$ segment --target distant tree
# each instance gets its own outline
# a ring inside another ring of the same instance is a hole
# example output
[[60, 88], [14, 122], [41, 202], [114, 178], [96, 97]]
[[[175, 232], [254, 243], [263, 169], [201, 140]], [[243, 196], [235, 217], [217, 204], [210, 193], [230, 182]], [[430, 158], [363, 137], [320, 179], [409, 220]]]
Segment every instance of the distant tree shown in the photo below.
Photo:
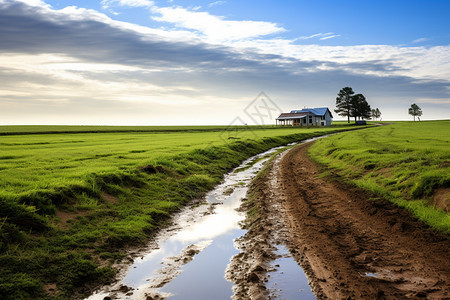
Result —
[[351, 110], [352, 106], [351, 102], [354, 92], [351, 87], [345, 87], [339, 91], [338, 96], [336, 99], [336, 109], [334, 110], [338, 115], [343, 116], [347, 116], [348, 120], [348, 123], [350, 123]]
[[357, 118], [362, 119], [370, 119], [371, 115], [371, 109], [365, 97], [361, 94], [357, 94], [351, 97], [351, 106], [350, 115], [355, 118], [355, 123], [357, 119]]
[[420, 122], [420, 116], [422, 116], [422, 112], [421, 108], [417, 105], [416, 104], [412, 104], [408, 111], [408, 113], [414, 117], [414, 122], [415, 120], [416, 115], [419, 119]]
[[379, 109], [377, 107], [376, 109], [372, 109], [371, 112], [371, 117], [375, 119], [376, 120], [381, 117], [381, 113]]

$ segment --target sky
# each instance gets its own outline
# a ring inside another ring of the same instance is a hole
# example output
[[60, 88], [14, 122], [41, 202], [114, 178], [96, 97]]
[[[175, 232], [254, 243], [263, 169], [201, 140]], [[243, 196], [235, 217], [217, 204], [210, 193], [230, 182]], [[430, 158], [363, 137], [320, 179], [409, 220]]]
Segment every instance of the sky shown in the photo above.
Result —
[[413, 120], [407, 110], [414, 102], [422, 108], [422, 120], [450, 119], [450, 1], [380, 0], [376, 1], [342, 0], [293, 1], [259, 0], [190, 1], [180, 0], [0, 0], [0, 125], [207, 125], [274, 124], [278, 113], [306, 107], [330, 107], [335, 120], [345, 119], [334, 113], [337, 92], [346, 85], [365, 96], [372, 108], [379, 108], [383, 120]]

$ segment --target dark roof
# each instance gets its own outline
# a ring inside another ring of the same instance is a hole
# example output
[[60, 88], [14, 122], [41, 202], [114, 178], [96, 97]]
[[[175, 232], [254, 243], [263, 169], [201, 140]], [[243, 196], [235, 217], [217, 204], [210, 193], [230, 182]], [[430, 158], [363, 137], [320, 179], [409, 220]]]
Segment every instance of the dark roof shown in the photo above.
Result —
[[290, 112], [292, 113], [281, 113], [277, 120], [295, 119], [300, 119], [305, 117], [309, 114], [306, 112], [298, 113], [294, 113]]

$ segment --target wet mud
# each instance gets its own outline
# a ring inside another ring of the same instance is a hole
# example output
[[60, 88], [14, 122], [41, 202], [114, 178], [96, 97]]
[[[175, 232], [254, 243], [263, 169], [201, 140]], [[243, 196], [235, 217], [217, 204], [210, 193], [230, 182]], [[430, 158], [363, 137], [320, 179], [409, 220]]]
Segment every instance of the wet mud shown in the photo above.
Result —
[[[318, 178], [319, 171], [318, 166], [307, 157], [308, 143], [294, 148], [275, 161], [270, 171], [257, 179], [252, 188], [258, 192], [258, 205], [261, 215], [248, 232], [247, 241], [240, 240], [238, 245], [244, 249], [243, 261], [238, 261], [235, 265], [242, 265], [241, 272], [243, 272], [237, 299], [252, 299], [267, 298], [270, 294], [260, 283], [267, 280], [267, 262], [273, 259], [267, 252], [268, 247], [263, 241], [268, 241], [269, 249], [273, 243], [284, 243], [298, 263], [302, 266], [318, 299], [450, 299], [450, 240], [448, 236], [437, 233], [413, 218], [409, 213], [385, 200], [381, 199], [336, 180]], [[273, 237], [272, 231], [281, 223], [285, 223], [286, 227]]]
[[[257, 209], [256, 218], [248, 217], [244, 223], [248, 230], [245, 235], [235, 240], [236, 247], [242, 251], [233, 257], [227, 269], [226, 278], [235, 283], [233, 299], [316, 299], [308, 284], [308, 279], [293, 256], [297, 252], [287, 250], [290, 245], [290, 236], [286, 221], [288, 217], [287, 212], [280, 201], [281, 191], [277, 179], [280, 162], [287, 152], [287, 150], [277, 156], [267, 171], [251, 184], [248, 195], [249, 198], [245, 199], [240, 209], [247, 212]], [[280, 263], [288, 259], [289, 267]], [[286, 272], [293, 269], [294, 273]]]

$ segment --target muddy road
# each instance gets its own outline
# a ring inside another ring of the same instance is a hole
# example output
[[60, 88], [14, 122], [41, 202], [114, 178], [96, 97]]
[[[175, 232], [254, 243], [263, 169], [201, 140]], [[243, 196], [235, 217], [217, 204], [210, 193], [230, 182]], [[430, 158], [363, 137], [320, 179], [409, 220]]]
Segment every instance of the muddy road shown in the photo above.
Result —
[[129, 258], [131, 265], [121, 267], [121, 274], [115, 283], [97, 290], [88, 300], [120, 299], [272, 299], [450, 299], [450, 239], [433, 231], [414, 219], [403, 209], [336, 180], [318, 178], [319, 170], [317, 165], [308, 159], [307, 150], [311, 143], [304, 143], [280, 154], [253, 180], [276, 149], [261, 154], [245, 162], [233, 172], [225, 176], [225, 180], [204, 198], [176, 215], [172, 225], [165, 229], [144, 249], [131, 253]]
[[300, 145], [285, 153], [273, 163], [271, 170], [258, 178], [251, 189], [257, 196], [257, 206], [261, 216], [254, 221], [246, 237], [241, 242], [245, 250], [241, 256], [245, 258], [236, 263], [244, 266], [239, 277], [248, 279], [237, 281], [241, 298], [250, 298], [257, 299], [261, 296], [267, 298], [268, 294], [263, 283], [267, 275], [264, 271], [273, 254], [269, 248], [276, 244], [284, 244], [305, 271], [316, 297], [322, 299], [450, 299], [450, 239], [429, 229], [421, 223], [415, 220], [405, 211], [382, 199], [370, 199], [374, 196], [338, 182], [317, 178], [319, 171], [318, 166], [309, 160], [307, 154], [310, 143]]
[[[184, 300], [213, 299], [248, 299], [242, 296], [234, 283], [242, 281], [240, 269], [243, 264], [230, 264], [230, 260], [244, 257], [240, 253], [247, 237], [242, 237], [247, 231], [240, 226], [246, 216], [245, 211], [239, 209], [246, 196], [249, 185], [274, 152], [284, 147], [278, 147], [250, 158], [232, 172], [225, 175], [224, 181], [202, 199], [198, 199], [173, 216], [172, 224], [158, 233], [145, 249], [133, 249], [129, 254], [128, 260], [131, 264], [122, 264], [116, 266], [120, 271], [117, 281], [110, 285], [102, 287], [94, 292], [88, 299], [93, 300], [118, 299], [180, 299]], [[295, 294], [300, 290], [311, 299], [315, 299], [309, 287], [306, 276], [285, 247], [281, 245], [269, 247], [265, 240], [261, 244], [268, 252], [268, 257], [272, 258], [262, 269], [261, 265], [256, 271], [264, 273], [266, 280], [261, 283], [268, 295], [282, 299]], [[258, 281], [259, 275], [253, 274], [252, 278], [244, 277], [254, 283]], [[259, 248], [252, 244], [250, 248]]]

